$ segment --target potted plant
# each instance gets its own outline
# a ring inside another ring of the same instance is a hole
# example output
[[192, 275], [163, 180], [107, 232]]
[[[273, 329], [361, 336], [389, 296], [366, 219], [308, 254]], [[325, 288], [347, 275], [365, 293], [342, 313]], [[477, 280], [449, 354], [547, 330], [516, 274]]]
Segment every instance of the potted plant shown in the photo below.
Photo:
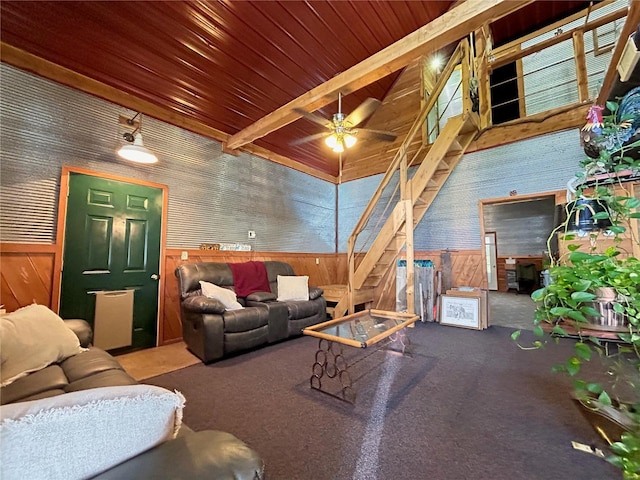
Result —
[[[627, 245], [639, 244], [631, 222], [640, 217], [638, 200], [620, 179], [617, 173], [636, 175], [640, 162], [627, 154], [630, 149], [635, 149], [640, 145], [627, 130], [640, 118], [640, 110], [630, 113], [620, 112], [618, 103], [607, 102], [610, 115], [595, 120], [597, 134], [589, 138], [590, 148], [597, 147], [597, 157], [592, 156], [581, 163], [583, 170], [577, 177], [580, 184], [574, 192], [579, 200], [567, 203], [565, 220], [551, 235], [548, 241], [549, 253], [552, 238], [556, 235], [567, 242], [567, 254], [552, 258], [549, 268], [549, 284], [531, 294], [536, 304], [533, 331], [538, 338], [529, 348], [542, 348], [546, 343], [542, 338], [547, 331], [557, 338], [576, 337], [573, 354], [562, 364], [554, 367], [554, 371], [566, 373], [574, 379], [574, 399], [588, 419], [610, 445], [611, 454], [608, 460], [621, 469], [625, 479], [640, 479], [640, 262]], [[585, 209], [591, 209], [588, 216], [595, 227], [577, 233], [569, 231], [573, 220]], [[584, 362], [601, 360], [602, 374], [597, 378], [581, 378], [581, 368]], [[617, 354], [610, 355], [602, 336], [619, 342]], [[610, 247], [598, 250], [598, 240], [603, 234], [610, 240]], [[515, 331], [511, 337], [517, 342], [521, 332]], [[588, 242], [576, 242], [580, 233]], [[604, 207], [597, 210], [592, 209], [593, 202]], [[596, 113], [604, 110], [598, 106]]]

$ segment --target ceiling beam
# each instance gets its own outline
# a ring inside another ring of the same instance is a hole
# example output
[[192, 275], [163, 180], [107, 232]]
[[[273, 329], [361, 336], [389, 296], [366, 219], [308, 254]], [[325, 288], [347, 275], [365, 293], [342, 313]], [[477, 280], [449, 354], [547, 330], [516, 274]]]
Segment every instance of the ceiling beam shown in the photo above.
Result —
[[486, 0], [482, 1], [463, 2], [426, 25], [357, 64], [281, 107], [230, 137], [227, 143], [227, 148], [236, 149], [299, 119], [300, 115], [294, 112], [294, 108], [300, 108], [309, 111], [314, 111], [336, 100], [338, 91], [345, 95], [362, 88], [404, 67], [417, 58], [430, 52], [459, 40], [488, 22], [492, 22], [532, 2], [534, 0]]

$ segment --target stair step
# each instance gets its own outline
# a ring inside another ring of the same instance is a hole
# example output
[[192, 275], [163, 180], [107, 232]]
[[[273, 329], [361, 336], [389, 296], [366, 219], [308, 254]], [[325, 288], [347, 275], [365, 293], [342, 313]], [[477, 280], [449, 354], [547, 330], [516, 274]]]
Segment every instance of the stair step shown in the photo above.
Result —
[[388, 264], [380, 265], [380, 264], [375, 266], [371, 273], [371, 275], [376, 276], [383, 276], [388, 270], [389, 265]]
[[462, 151], [462, 146], [460, 143], [458, 137], [451, 142], [451, 143], [448, 149], [449, 152], [458, 152]]

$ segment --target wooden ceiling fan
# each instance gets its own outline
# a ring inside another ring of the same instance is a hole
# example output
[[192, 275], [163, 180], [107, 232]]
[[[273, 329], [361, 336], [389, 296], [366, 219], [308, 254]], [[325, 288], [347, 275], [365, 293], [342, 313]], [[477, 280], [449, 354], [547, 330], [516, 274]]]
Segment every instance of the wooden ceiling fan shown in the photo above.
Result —
[[334, 114], [331, 120], [299, 108], [293, 109], [297, 114], [326, 128], [326, 131], [311, 135], [292, 142], [291, 145], [297, 145], [318, 139], [324, 138], [327, 145], [336, 153], [341, 153], [355, 144], [358, 139], [371, 139], [389, 142], [393, 141], [398, 137], [393, 132], [363, 128], [356, 128], [375, 111], [383, 103], [373, 98], [368, 98], [364, 101], [352, 112], [348, 116], [341, 112], [342, 93], [339, 93], [338, 102], [338, 112]]

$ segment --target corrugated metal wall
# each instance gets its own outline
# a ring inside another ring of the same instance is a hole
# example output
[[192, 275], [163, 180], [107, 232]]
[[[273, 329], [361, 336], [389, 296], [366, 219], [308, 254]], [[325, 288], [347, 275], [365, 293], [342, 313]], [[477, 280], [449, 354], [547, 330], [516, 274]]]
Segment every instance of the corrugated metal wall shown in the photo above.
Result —
[[[197, 248], [201, 243], [234, 242], [251, 244], [253, 250], [330, 253], [335, 249], [336, 189], [338, 196], [338, 251], [346, 252], [347, 239], [382, 176], [369, 177], [340, 185], [337, 190], [333, 184], [247, 154], [236, 157], [221, 153], [220, 143], [147, 117], [143, 119], [144, 143], [158, 155], [161, 163], [150, 166], [131, 164], [118, 158], [114, 150], [123, 142], [117, 116], [134, 113], [118, 106], [18, 70], [0, 63], [0, 94], [3, 100], [0, 108], [1, 140], [0, 242], [54, 243], [61, 167], [67, 165], [169, 185], [168, 231], [167, 246], [171, 248]], [[462, 249], [480, 249], [478, 200], [507, 196], [512, 189], [524, 194], [563, 189], [583, 156], [577, 130], [570, 130], [466, 155], [445, 185], [416, 231], [415, 244], [417, 250]], [[247, 240], [247, 230], [256, 230], [257, 239]]]
[[542, 255], [547, 249], [547, 239], [554, 227], [555, 198], [504, 204], [485, 205], [484, 212], [485, 232], [496, 232], [497, 255], [503, 256]]
[[[563, 105], [578, 101], [577, 78], [576, 74], [573, 41], [570, 39], [523, 58], [522, 63], [524, 76], [526, 111], [528, 116]], [[600, 49], [606, 43], [614, 44], [625, 22], [623, 18], [615, 22], [603, 26], [584, 35], [584, 43], [590, 98], [596, 98], [612, 57], [612, 50], [594, 51], [594, 33], [598, 40]], [[589, 22], [627, 6], [628, 0], [619, 0], [593, 11], [589, 16]], [[552, 31], [522, 43], [523, 49], [552, 38], [556, 32]], [[584, 24], [586, 19], [582, 18], [562, 26], [560, 30], [568, 31]]]
[[[136, 165], [120, 159], [114, 152], [123, 142], [122, 135], [125, 130], [117, 124], [120, 113], [130, 117], [135, 113], [100, 99], [24, 72], [0, 63], [0, 93], [2, 101], [0, 108], [1, 140], [0, 242], [51, 244], [55, 242], [59, 184], [62, 166], [66, 165], [163, 184], [169, 186], [167, 241], [168, 248], [198, 248], [200, 244], [224, 242], [250, 244], [254, 250], [269, 251], [333, 253], [335, 249], [336, 188], [333, 184], [248, 154], [241, 154], [237, 157], [221, 153], [220, 143], [145, 116], [142, 129], [145, 145], [161, 159], [157, 165]], [[247, 230], [255, 230], [257, 234], [254, 240], [247, 239]]]
[[[478, 202], [483, 199], [507, 197], [513, 189], [521, 195], [565, 189], [566, 183], [578, 169], [579, 161], [585, 156], [580, 144], [578, 129], [572, 129], [465, 155], [444, 186], [423, 218], [414, 235], [415, 250], [468, 249], [479, 249], [481, 245]], [[347, 238], [381, 179], [380, 175], [343, 184], [339, 188], [339, 252], [347, 252]]]

